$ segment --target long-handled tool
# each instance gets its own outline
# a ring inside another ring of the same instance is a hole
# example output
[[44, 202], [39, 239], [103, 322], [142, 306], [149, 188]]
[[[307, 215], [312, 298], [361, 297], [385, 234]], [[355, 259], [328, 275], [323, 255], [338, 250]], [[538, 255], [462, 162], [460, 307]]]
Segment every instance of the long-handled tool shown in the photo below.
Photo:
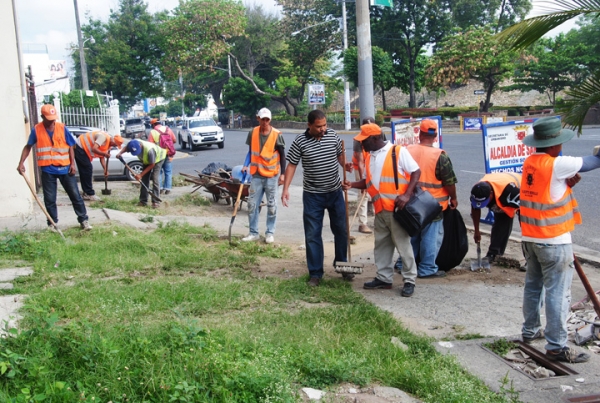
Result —
[[[242, 192], [244, 188], [244, 183], [246, 180], [246, 172], [243, 172], [237, 196], [235, 203], [233, 212], [229, 227], [228, 236], [229, 242], [231, 245], [231, 233], [232, 227], [236, 217], [238, 209], [240, 205]], [[250, 163], [250, 152], [248, 152], [244, 163], [244, 167], [248, 167]]]
[[[105, 175], [105, 187], [106, 188], [102, 189], [102, 194], [105, 195], [109, 195], [113, 192], [107, 187], [107, 175]], [[106, 158], [106, 170], [108, 173], [108, 168], [109, 158]]]
[[575, 268], [580, 279], [586, 291], [593, 306], [597, 316], [600, 317], [600, 302], [596, 294], [582, 268], [576, 256], [573, 254]]
[[[146, 190], [151, 196], [154, 200], [156, 200], [160, 202], [162, 202], [161, 198], [152, 192], [142, 181], [143, 180], [137, 180]], [[119, 159], [132, 174], [134, 178], [135, 178], [137, 174], [129, 167], [122, 157], [119, 157]]]
[[[348, 191], [344, 189], [345, 205], [345, 213], [347, 232], [348, 254], [348, 262], [335, 261], [335, 271], [339, 273], [346, 274], [361, 274], [365, 265], [351, 262], [352, 260], [351, 254], [350, 231], [349, 219], [348, 210]], [[342, 147], [343, 151], [342, 156], [342, 161], [343, 179], [346, 183], [346, 172], [345, 167], [346, 163], [344, 142], [342, 139]]]
[[65, 241], [66, 239], [64, 235], [60, 229], [58, 228], [56, 224], [47, 211], [39, 198], [36, 193], [35, 190], [30, 182], [27, 178], [22, 172], [21, 174], [23, 178], [24, 178], [27, 183], [27, 184], [37, 203], [45, 215], [52, 226], [60, 235]]
[[367, 192], [365, 189], [362, 193], [360, 200], [357, 206], [357, 208], [351, 222], [350, 223], [350, 228], [352, 228], [354, 223], [356, 219], [361, 206], [362, 205], [367, 193]]
[[487, 271], [491, 270], [490, 264], [488, 259], [484, 257], [485, 258], [481, 258], [481, 251], [480, 242], [477, 242], [477, 262], [471, 261], [471, 271], [477, 271], [482, 269]]

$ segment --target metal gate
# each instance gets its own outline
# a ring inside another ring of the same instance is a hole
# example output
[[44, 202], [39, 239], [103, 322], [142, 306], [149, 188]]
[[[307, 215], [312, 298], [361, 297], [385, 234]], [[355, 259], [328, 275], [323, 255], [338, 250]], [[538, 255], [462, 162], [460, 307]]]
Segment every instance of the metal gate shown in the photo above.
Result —
[[119, 115], [119, 107], [117, 101], [111, 101], [110, 106], [106, 108], [92, 108], [70, 107], [61, 107], [59, 99], [55, 98], [54, 102], [56, 108], [59, 112], [59, 120], [68, 126], [86, 126], [99, 128], [111, 135], [120, 134]]

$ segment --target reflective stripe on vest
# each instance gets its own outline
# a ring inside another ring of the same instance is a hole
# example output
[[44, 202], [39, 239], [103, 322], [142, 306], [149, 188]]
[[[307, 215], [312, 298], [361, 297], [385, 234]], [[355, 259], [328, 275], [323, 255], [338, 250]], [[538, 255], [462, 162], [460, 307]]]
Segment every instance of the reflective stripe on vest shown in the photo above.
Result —
[[396, 164], [395, 168], [392, 159], [392, 150], [396, 147], [396, 156], [397, 164], [400, 156], [401, 145], [395, 145], [389, 150], [386, 156], [383, 166], [380, 178], [379, 189], [376, 189], [373, 183], [370, 168], [371, 153], [366, 153], [365, 157], [366, 179], [367, 190], [372, 199], [373, 206], [376, 214], [383, 210], [390, 211], [394, 211], [395, 207], [395, 201], [396, 197], [405, 193], [411, 176], [407, 174], [402, 175], [398, 173], [398, 190], [396, 188], [393, 170], [398, 168]]
[[150, 150], [154, 149], [156, 153], [155, 164], [165, 159], [167, 154], [166, 150], [155, 144], [147, 141], [142, 140], [138, 140], [142, 145], [142, 157], [140, 159], [144, 165], [150, 165], [148, 154]]
[[280, 155], [275, 149], [276, 143], [280, 132], [273, 127], [261, 151], [260, 149], [260, 127], [258, 126], [253, 129], [251, 145], [251, 155], [250, 172], [252, 176], [258, 172], [262, 177], [273, 177], [280, 173]]
[[442, 151], [441, 149], [435, 147], [431, 147], [418, 144], [408, 145], [407, 149], [413, 157], [419, 166], [421, 174], [418, 184], [422, 189], [429, 192], [440, 204], [443, 210], [447, 209], [449, 202], [449, 195], [443, 185], [441, 180], [437, 179], [435, 173], [437, 164]]
[[100, 131], [93, 131], [80, 135], [79, 139], [82, 147], [90, 159], [90, 162], [94, 158], [99, 158], [104, 156], [97, 154], [96, 155], [93, 151], [94, 138], [96, 134], [101, 133], [105, 135], [106, 139], [105, 143], [97, 147], [102, 153], [107, 153], [110, 145], [111, 137], [107, 133]]
[[491, 173], [493, 174], [488, 174], [483, 177], [479, 182], [488, 182], [492, 187], [494, 192], [496, 205], [505, 213], [510, 217], [513, 218], [517, 209], [517, 208], [502, 205], [500, 201], [500, 197], [505, 188], [510, 184], [513, 183], [519, 188], [521, 187], [521, 174], [515, 173]]
[[39, 123], [35, 127], [37, 141], [36, 142], [36, 157], [38, 162], [38, 166], [66, 166], [70, 165], [69, 146], [66, 142], [64, 124], [56, 122], [52, 140], [44, 127], [43, 123]]
[[523, 176], [524, 180], [521, 187], [521, 202], [520, 206], [521, 228], [523, 236], [535, 238], [553, 238], [572, 231], [575, 225], [581, 223], [581, 218], [576, 200], [572, 194], [572, 190], [569, 186], [561, 199], [554, 203], [550, 197], [550, 188], [555, 158], [547, 154], [535, 154], [526, 158], [523, 168]]

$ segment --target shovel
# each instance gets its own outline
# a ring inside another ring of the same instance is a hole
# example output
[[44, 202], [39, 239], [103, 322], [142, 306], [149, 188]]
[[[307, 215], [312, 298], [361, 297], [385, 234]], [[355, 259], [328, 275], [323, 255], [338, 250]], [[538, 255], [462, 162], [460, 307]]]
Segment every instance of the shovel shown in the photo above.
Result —
[[[111, 190], [107, 188], [107, 174], [105, 177], [105, 189], [102, 189], [102, 194], [105, 195], [111, 195]], [[108, 168], [109, 158], [106, 158], [106, 170], [108, 173]]]
[[37, 195], [34, 188], [31, 183], [25, 175], [25, 174], [21, 173], [22, 176], [25, 180], [31, 192], [40, 208], [43, 212], [47, 218], [51, 225], [60, 235], [65, 241], [66, 239], [64, 235], [61, 230], [57, 227], [57, 225], [51, 217], [45, 208], [41, 201]]
[[[141, 180], [138, 180], [138, 183], [145, 188], [147, 192], [151, 195], [152, 199], [157, 201], [162, 202], [161, 198], [153, 193]], [[132, 174], [134, 178], [137, 175], [127, 164], [121, 156], [119, 159]]]
[[[232, 244], [231, 239], [231, 233], [232, 227], [236, 217], [237, 212], [241, 202], [241, 198], [242, 192], [244, 188], [244, 183], [246, 179], [246, 172], [243, 172], [242, 177], [239, 188], [232, 216], [229, 227], [228, 238], [230, 244]], [[250, 152], [248, 152], [244, 164], [245, 167], [248, 167], [250, 163]]]
[[491, 270], [490, 264], [487, 258], [481, 258], [481, 249], [480, 244], [481, 243], [477, 242], [477, 261], [475, 262], [471, 261], [471, 271], [477, 271], [483, 269], [487, 271]]

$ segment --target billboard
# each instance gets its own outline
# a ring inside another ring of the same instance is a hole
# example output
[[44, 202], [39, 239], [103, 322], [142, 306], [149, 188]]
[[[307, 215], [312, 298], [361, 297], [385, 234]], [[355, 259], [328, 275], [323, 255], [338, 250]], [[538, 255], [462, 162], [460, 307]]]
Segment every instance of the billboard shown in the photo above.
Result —
[[49, 60], [48, 65], [48, 75], [49, 79], [58, 79], [67, 77], [66, 62], [65, 60]]
[[308, 84], [308, 101], [309, 105], [325, 104], [325, 84]]
[[424, 119], [430, 119], [437, 122], [438, 134], [433, 147], [442, 148], [442, 120], [440, 116], [431, 116], [433, 117], [428, 117], [413, 119], [405, 119], [393, 121], [391, 122], [392, 136], [392, 140], [393, 144], [399, 144], [405, 146], [419, 143], [420, 122]]
[[484, 125], [482, 132], [486, 173], [505, 172], [511, 172], [522, 173], [522, 167], [523, 163], [527, 157], [535, 152], [535, 148], [524, 145], [522, 141], [526, 136], [533, 133], [532, 126], [536, 119], [526, 119], [528, 120], [488, 124]]

